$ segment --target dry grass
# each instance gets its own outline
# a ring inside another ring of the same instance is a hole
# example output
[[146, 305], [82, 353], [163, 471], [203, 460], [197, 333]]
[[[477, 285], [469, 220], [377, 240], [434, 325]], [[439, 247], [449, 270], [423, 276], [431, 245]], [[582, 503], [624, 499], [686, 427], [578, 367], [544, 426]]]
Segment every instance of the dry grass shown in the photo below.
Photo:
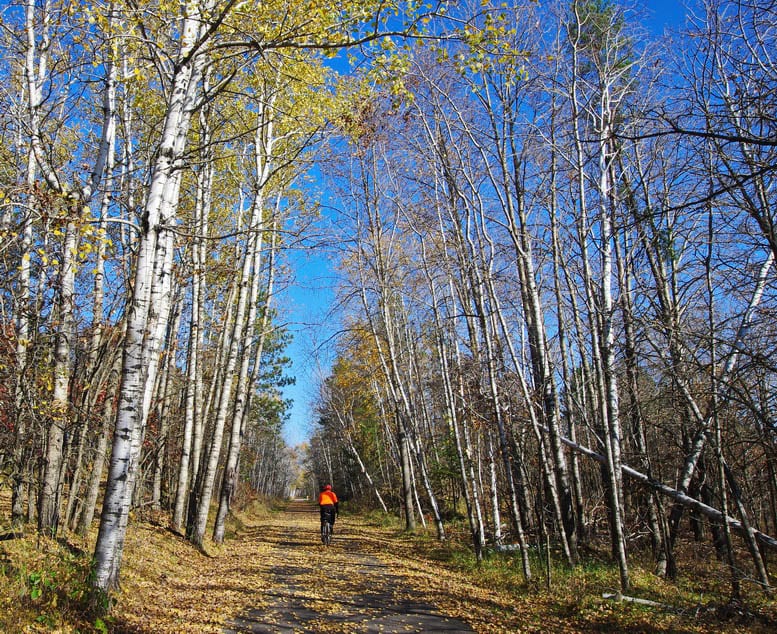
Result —
[[[588, 548], [580, 565], [571, 569], [563, 564], [560, 553], [555, 553], [549, 585], [545, 572], [545, 561], [532, 556], [533, 579], [527, 582], [523, 578], [520, 556], [516, 554], [491, 554], [479, 566], [467, 547], [456, 539], [440, 545], [430, 535], [409, 537], [397, 534], [395, 544], [404, 559], [414, 559], [425, 568], [429, 583], [440, 577], [440, 567], [464, 574], [469, 584], [478, 588], [499, 589], [492, 597], [506, 593], [510, 598], [510, 608], [520, 615], [519, 626], [521, 632], [684, 632], [771, 633], [777, 631], [777, 601], [764, 595], [755, 582], [743, 582], [744, 605], [729, 603], [728, 573], [707, 544], [683, 542], [677, 547], [681, 573], [675, 583], [658, 577], [651, 573], [652, 564], [635, 556], [630, 560], [631, 596], [655, 602], [663, 607], [655, 607], [603, 599], [603, 594], [617, 593], [619, 585], [618, 570], [609, 560], [607, 544], [603, 543]], [[746, 553], [742, 553], [740, 561], [747, 567]]]
[[[113, 605], [109, 615], [100, 617], [89, 606], [88, 574], [96, 536], [95, 532], [83, 539], [69, 533], [66, 538], [55, 540], [40, 539], [30, 526], [23, 535], [0, 542], [0, 631], [8, 633], [25, 632], [60, 632], [64, 634], [102, 631], [136, 633], [220, 632], [228, 618], [256, 603], [259, 580], [244, 577], [243, 570], [247, 561], [261, 555], [262, 545], [233, 538], [224, 546], [209, 545], [205, 553], [157, 522], [131, 521], [126, 537], [119, 592], [113, 596]], [[261, 514], [253, 507], [252, 516], [257, 518]]]
[[[87, 577], [95, 535], [82, 539], [69, 535], [64, 541], [40, 540], [32, 530], [22, 537], [0, 541], [0, 632], [104, 632], [140, 634], [183, 632], [220, 632], [229, 620], [251, 609], [264, 609], [270, 600], [264, 592], [273, 585], [272, 569], [282, 564], [314, 571], [320, 567], [321, 550], [312, 536], [309, 544], [288, 547], [283, 562], [277, 561], [279, 549], [284, 547], [278, 536], [295, 529], [307, 541], [310, 518], [270, 512], [256, 503], [234, 518], [231, 536], [223, 546], [208, 545], [204, 553], [165, 527], [163, 521], [135, 518], [127, 535], [120, 588], [109, 616], [101, 620], [89, 610]], [[437, 543], [429, 534], [406, 535], [395, 525], [370, 521], [362, 517], [345, 517], [339, 525], [361, 554], [378, 559], [413, 592], [437, 606], [441, 612], [468, 621], [477, 632], [751, 632], [777, 632], [777, 605], [748, 584], [748, 610], [726, 612], [726, 574], [704, 545], [685, 544], [681, 551], [683, 576], [675, 585], [656, 578], [635, 561], [632, 568], [635, 595], [674, 607], [659, 609], [601, 599], [601, 594], [617, 586], [617, 572], [600, 552], [590, 551], [585, 564], [572, 570], [555, 565], [550, 590], [540, 571], [532, 582], [524, 582], [518, 556], [493, 555], [478, 567], [462, 542]], [[301, 580], [314, 601], [320, 579], [314, 573]], [[363, 591], [355, 578], [329, 591], [342, 593]], [[327, 556], [341, 551], [343, 567], [353, 553], [334, 548]], [[542, 570], [541, 562], [535, 561], [534, 571]]]

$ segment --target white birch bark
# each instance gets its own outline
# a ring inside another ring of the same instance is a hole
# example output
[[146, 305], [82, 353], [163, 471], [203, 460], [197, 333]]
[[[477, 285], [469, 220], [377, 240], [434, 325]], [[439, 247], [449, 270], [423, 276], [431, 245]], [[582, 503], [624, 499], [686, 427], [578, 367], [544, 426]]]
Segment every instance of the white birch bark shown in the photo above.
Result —
[[[773, 550], [777, 550], [777, 538], [768, 535], [751, 527], [747, 527], [741, 522], [732, 517], [723, 515], [720, 511], [693, 498], [681, 491], [656, 480], [637, 470], [623, 464], [622, 469], [623, 474], [637, 482], [647, 486], [661, 494], [668, 497], [682, 505], [694, 510], [716, 522], [728, 524], [731, 529], [740, 534], [745, 535], [750, 534], [763, 546]], [[562, 437], [562, 442], [573, 450], [593, 459], [598, 462], [603, 464], [607, 462], [607, 457], [592, 450], [578, 443], [573, 442], [565, 437]]]
[[[613, 264], [612, 243], [614, 239], [611, 216], [612, 209], [611, 154], [609, 148], [610, 134], [609, 125], [603, 127], [600, 150], [600, 168], [601, 172], [600, 193], [602, 200], [600, 207], [601, 253], [601, 296], [600, 313], [597, 317], [602, 327], [601, 346], [601, 371], [602, 404], [607, 406], [602, 410], [603, 419], [606, 423], [605, 445], [608, 459], [609, 490], [611, 510], [611, 529], [613, 533], [613, 546], [619, 566], [621, 589], [625, 593], [629, 588], [630, 584], [626, 551], [621, 470], [621, 428], [615, 357], [614, 301], [612, 296], [613, 276]], [[609, 118], [609, 106], [605, 114]]]
[[174, 177], [174, 167], [183, 150], [182, 142], [188, 129], [205, 58], [194, 50], [203, 25], [199, 8], [195, 3], [187, 3], [181, 26], [181, 49], [178, 57], [179, 63], [172, 78], [171, 93], [144, 211], [143, 228], [139, 241], [132, 300], [127, 319], [127, 336], [124, 344], [119, 404], [110, 465], [98, 537], [95, 548], [94, 589], [106, 593], [117, 586], [122, 552], [137, 456], [133, 448], [139, 447], [144, 423], [145, 408], [144, 397], [146, 383], [153, 383], [155, 377], [149, 374], [146, 334], [149, 317], [160, 224], [170, 219], [161, 216], [166, 207], [174, 207], [176, 200], [164, 201], [165, 193], [177, 192], [177, 187], [170, 188], [170, 182]]
[[[250, 389], [249, 378], [249, 368], [252, 356], [252, 350], [256, 349], [255, 364], [260, 364], [263, 345], [269, 323], [269, 314], [274, 278], [274, 257], [270, 259], [270, 270], [268, 274], [267, 294], [259, 335], [260, 341], [254, 344], [258, 300], [259, 296], [265, 224], [264, 220], [265, 188], [273, 165], [274, 127], [273, 98], [261, 103], [258, 128], [255, 138], [255, 163], [257, 187], [248, 224], [250, 234], [246, 255], [248, 266], [246, 273], [248, 293], [247, 304], [248, 312], [242, 325], [236, 325], [234, 336], [240, 346], [240, 362], [227, 452], [217, 514], [215, 519], [213, 537], [215, 543], [223, 543], [226, 518], [237, 481], [238, 460], [242, 442], [244, 415]], [[269, 230], [274, 236], [278, 228], [274, 218], [269, 224]], [[274, 243], [269, 249], [274, 252]]]
[[47, 436], [45, 466], [40, 495], [38, 525], [39, 530], [52, 536], [56, 535], [59, 523], [60, 503], [60, 479], [63, 460], [63, 445], [66, 431], [70, 424], [69, 384], [72, 370], [70, 356], [75, 330], [74, 311], [76, 255], [78, 239], [78, 230], [75, 219], [70, 218], [66, 223], [59, 283], [57, 310], [59, 325], [55, 339], [54, 362], [54, 382], [52, 396], [51, 412]]
[[[186, 389], [184, 419], [184, 428], [173, 515], [171, 525], [175, 532], [183, 531], [187, 504], [191, 490], [191, 483], [195, 481], [200, 459], [204, 424], [202, 395], [203, 391], [202, 369], [200, 365], [200, 352], [203, 346], [202, 322], [204, 310], [204, 270], [207, 246], [205, 238], [208, 234], [209, 218], [212, 201], [213, 167], [209, 151], [210, 135], [207, 109], [203, 108], [199, 113], [200, 133], [203, 141], [201, 154], [203, 167], [197, 174], [196, 198], [191, 232], [193, 236], [190, 249], [191, 267], [191, 307], [186, 375]], [[207, 74], [204, 83], [208, 87]]]
[[[24, 409], [24, 379], [27, 375], [28, 352], [30, 340], [31, 278], [31, 251], [33, 235], [32, 221], [27, 212], [23, 211], [23, 221], [21, 231], [22, 239], [19, 268], [19, 291], [17, 301], [16, 328], [16, 345], [15, 356], [17, 372], [14, 394], [16, 421], [16, 442], [14, 450], [14, 478], [12, 492], [12, 522], [16, 524], [21, 522], [25, 515], [25, 496], [29, 494], [30, 467], [27, 463], [24, 449], [29, 431], [27, 423], [29, 417]], [[34, 182], [36, 173], [34, 158], [30, 150], [27, 159], [26, 184], [31, 188]]]
[[[252, 275], [255, 258], [261, 253], [256, 234], [249, 239], [246, 249], [241, 255], [242, 263], [233, 322], [228, 328], [230, 332], [221, 383], [219, 387], [218, 406], [215, 414], [214, 427], [197, 504], [195, 524], [191, 536], [192, 542], [199, 546], [203, 544], [207, 525], [208, 515], [216, 478], [226, 421], [232, 405], [232, 394], [240, 348], [244, 341], [248, 305], [252, 287]], [[232, 477], [236, 474], [225, 472], [226, 477]], [[249, 222], [249, 228], [260, 223]], [[261, 208], [253, 211], [261, 214]]]
[[[104, 106], [100, 141], [89, 176], [82, 185], [65, 184], [49, 160], [41, 127], [41, 90], [47, 74], [47, 54], [49, 47], [50, 6], [46, 3], [41, 10], [42, 25], [40, 34], [36, 33], [36, 2], [28, 0], [25, 7], [25, 33], [26, 41], [24, 73], [27, 88], [28, 122], [31, 150], [47, 186], [61, 197], [66, 215], [63, 246], [59, 272], [57, 310], [58, 325], [55, 337], [54, 366], [54, 382], [52, 398], [52, 417], [47, 434], [45, 467], [40, 494], [38, 525], [40, 531], [55, 534], [59, 518], [59, 493], [61, 485], [64, 434], [70, 419], [68, 390], [72, 368], [70, 353], [75, 332], [74, 309], [76, 255], [81, 217], [103, 176], [113, 142], [115, 125], [114, 90], [115, 73], [111, 59], [106, 65], [106, 79], [103, 94]], [[41, 40], [40, 50], [37, 45], [38, 36]]]
[[[64, 434], [69, 409], [67, 388], [69, 379], [69, 345], [72, 339], [73, 316], [67, 314], [72, 308], [72, 298], [74, 278], [73, 261], [68, 255], [76, 243], [75, 230], [68, 221], [59, 275], [58, 316], [61, 324], [55, 337], [54, 388], [52, 396], [51, 415], [46, 441], [44, 472], [38, 505], [38, 529], [54, 536], [57, 530], [59, 509], [59, 476], [62, 457]], [[36, 57], [39, 53], [36, 38], [36, 9], [34, 0], [27, 0], [25, 18], [26, 52], [24, 69], [27, 88], [27, 102], [32, 151], [46, 179], [57, 193], [67, 194], [66, 189], [61, 186], [52, 168], [44, 159], [43, 142], [40, 135], [40, 122], [41, 86], [47, 72], [49, 7], [44, 5], [41, 53], [36, 67]]]

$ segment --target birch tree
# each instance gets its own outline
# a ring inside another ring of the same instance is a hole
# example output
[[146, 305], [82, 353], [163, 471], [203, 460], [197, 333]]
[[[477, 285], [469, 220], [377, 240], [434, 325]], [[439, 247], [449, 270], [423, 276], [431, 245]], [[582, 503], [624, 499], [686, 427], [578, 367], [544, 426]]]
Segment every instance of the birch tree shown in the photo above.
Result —
[[[372, 7], [360, 7], [360, 11], [335, 14], [325, 7], [295, 7], [294, 15], [313, 19], [318, 29], [307, 35], [297, 32], [294, 20], [273, 23], [268, 14], [266, 25], [276, 24], [268, 33], [244, 7], [232, 2], [218, 8], [213, 2], [203, 4], [190, 2], [180, 7], [175, 32], [159, 41], [167, 47], [164, 57], [173, 63], [161, 67], [165, 79], [167, 103], [156, 144], [157, 149], [143, 212], [142, 230], [138, 242], [131, 308], [128, 313], [118, 412], [111, 462], [95, 556], [94, 587], [102, 593], [116, 587], [129, 507], [137, 469], [137, 457], [149, 404], [149, 386], [154, 384], [161, 333], [169, 308], [169, 286], [172, 245], [170, 228], [174, 226], [180, 186], [180, 169], [194, 113], [210, 95], [202, 91], [205, 66], [212, 61], [211, 46], [221, 37], [226, 38], [228, 48], [242, 55], [245, 62], [263, 51], [294, 44], [304, 47], [342, 46], [376, 37], [384, 15], [365, 31], [357, 32], [362, 18], [371, 14]], [[206, 489], [211, 487], [216, 465], [212, 463], [205, 478]], [[207, 506], [197, 521], [198, 534], [203, 536]], [[225, 83], [233, 78], [229, 60], [225, 59]], [[211, 459], [216, 456], [221, 443], [218, 437], [212, 447]], [[143, 16], [137, 14], [138, 25], [144, 25]], [[225, 404], [229, 399], [229, 390], [225, 390]], [[152, 42], [147, 42], [155, 58]], [[224, 82], [213, 90], [223, 88]], [[236, 63], [237, 56], [229, 58]]]
[[[103, 82], [103, 116], [100, 123], [101, 130], [94, 155], [81, 157], [88, 174], [83, 181], [67, 182], [65, 176], [52, 161], [52, 143], [56, 138], [44, 124], [44, 114], [52, 104], [43, 102], [44, 87], [58, 95], [56, 102], [64, 106], [68, 97], [63, 86], [57, 86], [58, 81], [49, 76], [52, 6], [44, 6], [39, 12], [34, 2], [25, 4], [24, 32], [26, 41], [24, 71], [27, 111], [26, 115], [31, 153], [46, 185], [62, 202], [53, 211], [61, 216], [61, 229], [56, 230], [63, 236], [58, 264], [57, 326], [54, 347], [53, 383], [51, 413], [47, 431], [45, 468], [40, 492], [38, 526], [43, 533], [55, 534], [58, 526], [64, 436], [71, 423], [69, 384], [72, 372], [71, 354], [75, 335], [75, 280], [80, 232], [92, 201], [109, 162], [108, 156], [113, 147], [113, 132], [115, 123], [114, 60], [108, 57]], [[73, 26], [88, 31], [88, 25], [76, 22]], [[108, 42], [113, 24], [108, 24]], [[32, 179], [31, 166], [27, 172]]]

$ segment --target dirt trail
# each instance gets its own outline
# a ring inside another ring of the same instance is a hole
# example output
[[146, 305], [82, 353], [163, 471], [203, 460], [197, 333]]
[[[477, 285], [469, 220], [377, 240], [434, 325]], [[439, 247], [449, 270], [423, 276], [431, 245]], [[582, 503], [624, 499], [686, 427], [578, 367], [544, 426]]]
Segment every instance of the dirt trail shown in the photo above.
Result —
[[464, 633], [474, 631], [465, 621], [442, 614], [433, 604], [433, 597], [412, 586], [413, 569], [405, 569], [381, 556], [390, 545], [345, 519], [338, 519], [332, 544], [325, 548], [317, 537], [318, 511], [311, 503], [297, 501], [265, 523], [252, 527], [240, 537], [244, 540], [255, 540], [262, 553], [261, 561], [253, 561], [272, 583], [260, 593], [255, 608], [235, 619], [225, 633], [246, 633], [365, 632], [369, 633], [434, 632]]

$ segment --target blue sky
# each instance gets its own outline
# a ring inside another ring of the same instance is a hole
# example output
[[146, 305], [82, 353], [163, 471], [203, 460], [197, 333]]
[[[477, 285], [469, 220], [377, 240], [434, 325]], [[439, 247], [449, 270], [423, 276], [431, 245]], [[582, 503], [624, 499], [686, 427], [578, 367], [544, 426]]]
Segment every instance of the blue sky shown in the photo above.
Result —
[[327, 313], [333, 301], [333, 273], [326, 258], [309, 251], [298, 251], [291, 254], [291, 263], [294, 269], [292, 285], [283, 298], [281, 310], [286, 313], [294, 338], [287, 351], [293, 365], [288, 374], [296, 377], [296, 383], [284, 388], [285, 397], [293, 400], [290, 416], [284, 427], [284, 437], [288, 445], [295, 446], [306, 440], [309, 435], [314, 418], [312, 402], [315, 398], [319, 377], [327, 372], [330, 358], [330, 339], [336, 331], [336, 319]]
[[[288, 327], [295, 337], [287, 350], [293, 364], [288, 373], [296, 378], [296, 384], [284, 389], [285, 397], [293, 400], [290, 416], [284, 428], [284, 438], [289, 445], [295, 446], [305, 441], [312, 431], [316, 419], [312, 409], [319, 380], [322, 375], [326, 375], [331, 357], [331, 338], [335, 335], [338, 325], [336, 315], [328, 314], [335, 294], [331, 291], [334, 280], [334, 274], [325, 255], [310, 251], [295, 251], [290, 256], [294, 274], [293, 285], [282, 294], [280, 308], [288, 320]], [[642, 4], [651, 16], [645, 25], [651, 33], [662, 34], [665, 29], [681, 25], [685, 15], [685, 2], [674, 0], [643, 0]]]
[[643, 0], [641, 4], [646, 7], [651, 16], [648, 24], [646, 24], [650, 31], [657, 34], [661, 34], [666, 27], [672, 28], [682, 24], [686, 13], [686, 3], [678, 0]]

